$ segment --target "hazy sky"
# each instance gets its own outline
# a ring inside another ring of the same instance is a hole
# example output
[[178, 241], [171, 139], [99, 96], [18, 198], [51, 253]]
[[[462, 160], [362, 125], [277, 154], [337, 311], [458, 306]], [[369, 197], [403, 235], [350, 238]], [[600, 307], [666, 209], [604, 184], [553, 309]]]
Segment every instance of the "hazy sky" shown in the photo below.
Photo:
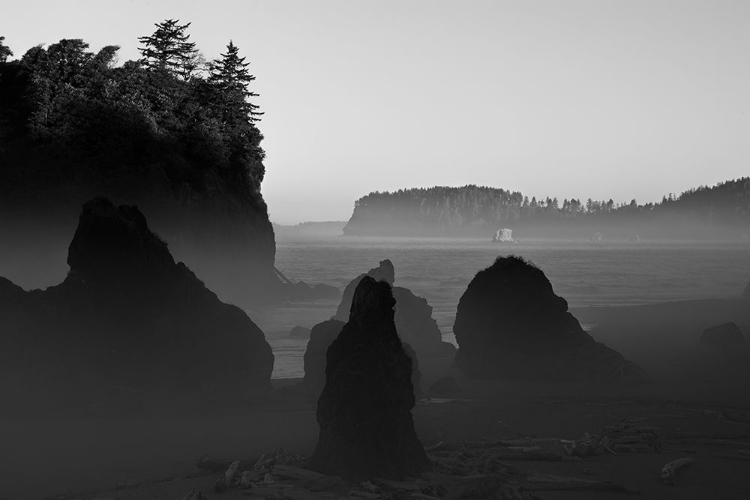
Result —
[[514, 190], [539, 197], [657, 201], [665, 194], [750, 174], [750, 1], [625, 0], [565, 1], [228, 1], [33, 1], [5, 2], [0, 17], [0, 33], [18, 58], [31, 46], [67, 38], [84, 38], [95, 51], [107, 44], [121, 45], [120, 61], [138, 58], [137, 37], [152, 34], [155, 23], [170, 17], [192, 23], [189, 33], [208, 60], [219, 56], [231, 38], [250, 63], [261, 111], [267, 174], [262, 189], [273, 221], [287, 224], [307, 220], [347, 220], [355, 199], [371, 191], [439, 185], [482, 184]]

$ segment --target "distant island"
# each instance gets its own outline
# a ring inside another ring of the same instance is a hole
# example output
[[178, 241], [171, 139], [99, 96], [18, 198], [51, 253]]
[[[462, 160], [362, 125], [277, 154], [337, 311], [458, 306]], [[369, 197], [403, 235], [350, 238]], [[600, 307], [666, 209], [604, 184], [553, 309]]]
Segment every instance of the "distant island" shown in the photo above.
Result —
[[512, 229], [514, 239], [545, 237], [589, 238], [593, 241], [611, 238], [637, 241], [642, 238], [705, 239], [747, 239], [750, 234], [750, 176], [717, 184], [712, 187], [702, 186], [677, 195], [664, 196], [660, 203], [638, 204], [635, 199], [626, 204], [616, 204], [611, 200], [605, 201], [549, 198], [539, 199], [503, 189], [482, 186], [442, 187], [404, 189], [393, 192], [373, 192], [357, 200], [351, 217], [342, 232], [347, 235], [371, 236], [479, 236], [491, 238], [501, 229]]

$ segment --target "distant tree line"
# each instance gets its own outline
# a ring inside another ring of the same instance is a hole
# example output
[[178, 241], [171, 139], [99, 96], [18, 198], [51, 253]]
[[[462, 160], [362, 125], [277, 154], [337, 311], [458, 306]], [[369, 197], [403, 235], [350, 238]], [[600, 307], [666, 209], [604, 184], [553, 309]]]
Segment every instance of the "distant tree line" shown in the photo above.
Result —
[[40, 45], [30, 49], [18, 59], [0, 36], [0, 179], [6, 186], [16, 186], [19, 177], [32, 178], [39, 184], [91, 184], [123, 177], [144, 175], [144, 168], [157, 163], [175, 191], [186, 185], [198, 192], [209, 189], [218, 182], [241, 197], [260, 198], [259, 189], [264, 176], [264, 152], [260, 145], [263, 137], [256, 125], [262, 114], [252, 101], [257, 95], [248, 87], [255, 78], [248, 70], [249, 65], [231, 40], [220, 58], [206, 62], [187, 33], [190, 24], [170, 19], [157, 24], [153, 34], [139, 38], [141, 59], [117, 64], [118, 46], [107, 46], [96, 52], [89, 51], [89, 45], [80, 39], [64, 39], [46, 47]]
[[547, 198], [539, 199], [503, 189], [472, 185], [460, 187], [441, 187], [402, 189], [392, 192], [373, 192], [355, 201], [354, 211], [345, 231], [350, 234], [364, 234], [373, 230], [378, 233], [387, 232], [387, 228], [413, 228], [418, 233], [423, 229], [443, 231], [448, 233], [463, 229], [495, 229], [503, 227], [558, 226], [600, 224], [604, 226], [621, 222], [653, 221], [658, 219], [689, 220], [698, 223], [734, 226], [750, 231], [750, 176], [721, 183], [713, 187], [702, 186], [685, 192], [678, 196], [671, 194], [664, 197], [660, 203], [638, 204], [634, 198], [628, 203], [615, 203], [611, 200], [592, 200]]

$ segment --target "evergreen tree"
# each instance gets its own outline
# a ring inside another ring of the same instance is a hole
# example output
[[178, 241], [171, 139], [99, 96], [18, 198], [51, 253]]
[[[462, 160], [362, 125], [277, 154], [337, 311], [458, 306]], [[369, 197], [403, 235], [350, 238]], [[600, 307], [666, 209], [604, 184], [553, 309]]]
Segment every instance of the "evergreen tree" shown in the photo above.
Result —
[[5, 63], [9, 57], [13, 57], [13, 52], [9, 47], [4, 44], [5, 37], [0, 35], [0, 63]]
[[218, 104], [222, 108], [224, 120], [231, 124], [247, 121], [248, 117], [251, 122], [259, 121], [263, 113], [257, 111], [259, 107], [248, 100], [253, 97], [258, 97], [258, 94], [251, 92], [248, 88], [249, 84], [256, 79], [250, 74], [247, 68], [250, 64], [245, 62], [246, 57], [240, 57], [238, 48], [231, 40], [227, 46], [227, 52], [221, 55], [221, 59], [214, 61], [209, 80], [219, 88], [223, 102]]
[[152, 35], [137, 38], [144, 45], [139, 50], [142, 56], [140, 63], [150, 70], [166, 71], [188, 81], [199, 67], [200, 56], [195, 47], [195, 43], [189, 41], [189, 35], [185, 32], [191, 23], [180, 25], [178, 20], [169, 19], [155, 25], [157, 29]]

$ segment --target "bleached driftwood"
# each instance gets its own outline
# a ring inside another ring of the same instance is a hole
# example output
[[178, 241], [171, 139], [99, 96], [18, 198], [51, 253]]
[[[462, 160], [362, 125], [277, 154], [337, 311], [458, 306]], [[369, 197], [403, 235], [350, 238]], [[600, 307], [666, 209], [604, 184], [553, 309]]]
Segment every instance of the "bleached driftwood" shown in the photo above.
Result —
[[226, 482], [230, 486], [238, 470], [241, 461], [234, 461], [227, 469], [224, 476]]
[[644, 417], [626, 419], [612, 425], [605, 427], [593, 434], [586, 433], [583, 439], [571, 442], [563, 439], [564, 447], [569, 456], [585, 457], [604, 454], [617, 454], [621, 452], [660, 452], [664, 450], [660, 431], [658, 427], [643, 425]]
[[222, 476], [217, 479], [214, 485], [214, 491], [219, 492], [223, 492], [227, 490], [231, 486], [240, 464], [240, 461], [233, 461]]
[[675, 476], [677, 472], [682, 468], [693, 463], [693, 459], [689, 457], [677, 459], [668, 463], [662, 468], [660, 481], [663, 483], [669, 485], [676, 485]]
[[377, 494], [379, 495], [381, 492], [381, 488], [378, 486], [369, 481], [365, 481], [367, 482], [362, 482], [359, 486], [365, 490], [370, 493]]

